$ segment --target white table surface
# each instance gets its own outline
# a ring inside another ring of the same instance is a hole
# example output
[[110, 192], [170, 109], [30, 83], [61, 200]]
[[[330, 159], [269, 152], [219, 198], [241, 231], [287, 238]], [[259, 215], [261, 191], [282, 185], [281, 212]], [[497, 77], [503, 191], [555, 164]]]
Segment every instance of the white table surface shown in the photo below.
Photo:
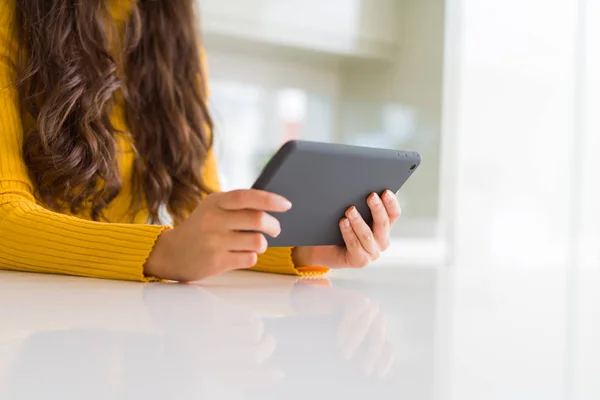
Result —
[[247, 272], [233, 273], [193, 285], [127, 283], [56, 276], [0, 272], [0, 399], [458, 399], [574, 399], [600, 399], [600, 273], [595, 269], [574, 272], [568, 268], [529, 268], [525, 266], [490, 268], [480, 265], [460, 268], [412, 268], [386, 267], [332, 273], [329, 280], [301, 280], [297, 278]]

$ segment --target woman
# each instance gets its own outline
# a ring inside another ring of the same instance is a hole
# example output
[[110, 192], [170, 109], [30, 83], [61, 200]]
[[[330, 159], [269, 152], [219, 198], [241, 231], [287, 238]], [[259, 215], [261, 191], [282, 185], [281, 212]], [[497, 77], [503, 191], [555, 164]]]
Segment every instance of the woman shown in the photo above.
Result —
[[[401, 214], [395, 195], [388, 191], [381, 198], [375, 193], [369, 199], [375, 222], [372, 230], [351, 207], [340, 225], [347, 247], [267, 249], [264, 235], [277, 236], [281, 227], [267, 212], [286, 212], [291, 206], [287, 200], [270, 193], [248, 190], [219, 193], [216, 165], [211, 146], [211, 121], [206, 104], [206, 73], [196, 32], [193, 0], [5, 0], [0, 3], [0, 268], [4, 269], [144, 281], [156, 279], [192, 281], [233, 269], [251, 268], [262, 271], [297, 274], [321, 274], [331, 267], [362, 267], [378, 257], [388, 244], [390, 227]], [[161, 222], [159, 211], [166, 208], [175, 224], [173, 229]]]

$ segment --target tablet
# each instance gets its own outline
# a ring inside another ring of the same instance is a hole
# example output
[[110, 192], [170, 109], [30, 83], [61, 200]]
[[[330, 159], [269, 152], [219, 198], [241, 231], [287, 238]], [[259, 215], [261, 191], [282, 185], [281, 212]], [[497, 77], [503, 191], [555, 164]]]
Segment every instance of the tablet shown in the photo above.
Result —
[[270, 247], [344, 245], [339, 226], [339, 222], [349, 207], [354, 205], [366, 221], [371, 225], [372, 217], [366, 199], [373, 191], [380, 194], [387, 189], [398, 191], [421, 164], [421, 156], [415, 152], [368, 148], [338, 144], [320, 143], [304, 141], [290, 141], [285, 144], [273, 157], [262, 171], [253, 188], [272, 192], [283, 196], [292, 202], [293, 206], [287, 213], [273, 214], [281, 223], [281, 235], [276, 238], [267, 237]]

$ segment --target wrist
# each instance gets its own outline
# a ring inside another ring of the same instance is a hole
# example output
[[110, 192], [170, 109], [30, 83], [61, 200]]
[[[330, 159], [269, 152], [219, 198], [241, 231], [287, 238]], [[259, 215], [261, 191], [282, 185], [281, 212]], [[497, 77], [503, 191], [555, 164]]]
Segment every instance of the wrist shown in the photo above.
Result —
[[316, 264], [316, 260], [314, 260], [313, 247], [294, 247], [292, 250], [292, 260], [295, 266], [299, 267], [306, 266], [312, 266]]
[[169, 279], [167, 271], [169, 264], [168, 257], [169, 259], [169, 254], [174, 254], [171, 251], [172, 235], [174, 231], [170, 229], [166, 229], [159, 235], [144, 267], [144, 275], [164, 279]]

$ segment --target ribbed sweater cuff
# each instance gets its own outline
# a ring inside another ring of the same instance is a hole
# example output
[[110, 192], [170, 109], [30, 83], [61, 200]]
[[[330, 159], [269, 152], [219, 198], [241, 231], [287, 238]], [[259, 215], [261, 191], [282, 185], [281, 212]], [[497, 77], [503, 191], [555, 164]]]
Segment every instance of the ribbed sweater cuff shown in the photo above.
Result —
[[260, 255], [256, 266], [251, 269], [252, 271], [274, 273], [301, 276], [318, 276], [326, 274], [329, 270], [329, 268], [318, 266], [295, 266], [292, 257], [292, 247], [284, 247], [282, 248], [269, 248], [265, 254]]
[[144, 275], [143, 268], [160, 233], [170, 227], [164, 226], [105, 223], [88, 221], [52, 212], [28, 201], [4, 203], [2, 213], [6, 216], [0, 219], [0, 269], [75, 275], [88, 277], [138, 281], [152, 281], [156, 279]]

